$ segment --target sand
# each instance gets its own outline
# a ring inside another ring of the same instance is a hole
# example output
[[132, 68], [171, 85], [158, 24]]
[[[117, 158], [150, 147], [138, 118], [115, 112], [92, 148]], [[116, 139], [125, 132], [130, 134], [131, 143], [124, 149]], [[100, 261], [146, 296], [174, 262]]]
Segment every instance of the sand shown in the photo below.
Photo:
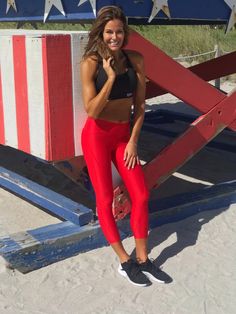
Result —
[[[154, 283], [151, 287], [143, 288], [133, 286], [117, 273], [118, 260], [109, 246], [87, 252], [24, 275], [17, 271], [7, 268], [4, 260], [0, 257], [0, 313], [13, 314], [23, 313], [28, 314], [52, 314], [56, 313], [65, 314], [140, 314], [207, 314], [235, 314], [236, 303], [235, 299], [236, 289], [236, 244], [236, 204], [227, 208], [208, 211], [203, 212], [178, 222], [164, 225], [155, 229], [150, 232], [149, 241], [150, 256], [154, 259], [156, 264], [161, 267], [173, 278], [173, 282], [167, 285]], [[0, 223], [0, 235], [36, 227], [35, 222], [40, 226], [58, 222], [56, 218], [52, 217], [6, 191], [0, 188], [0, 216], [4, 216]], [[177, 100], [172, 95], [164, 95], [155, 100], [150, 101], [149, 105], [167, 103], [172, 110]], [[133, 253], [133, 237], [123, 240], [128, 252]], [[228, 82], [221, 87], [228, 91], [233, 88], [235, 84]], [[3, 215], [5, 211], [9, 212], [7, 218]], [[211, 179], [206, 177], [205, 184]], [[213, 184], [217, 182], [216, 179], [209, 183]], [[212, 159], [213, 166], [216, 161]], [[186, 109], [186, 105], [180, 105]], [[219, 175], [216, 170], [215, 176]]]
[[[57, 263], [24, 275], [16, 271], [10, 270], [0, 266], [0, 312], [10, 314], [21, 313], [34, 314], [38, 313], [89, 314], [127, 314], [151, 314], [183, 314], [187, 313], [202, 314], [231, 314], [235, 313], [236, 273], [235, 259], [236, 255], [235, 237], [236, 231], [236, 206], [232, 206], [226, 210], [214, 210], [202, 213], [176, 223], [164, 225], [151, 231], [150, 236], [150, 256], [156, 260], [157, 265], [162, 264], [163, 268], [174, 279], [171, 284], [165, 285], [156, 283], [149, 287], [143, 288], [133, 286], [117, 272], [118, 261], [109, 247], [100, 248]], [[124, 241], [125, 248], [131, 253], [133, 249], [133, 239], [129, 238]]]

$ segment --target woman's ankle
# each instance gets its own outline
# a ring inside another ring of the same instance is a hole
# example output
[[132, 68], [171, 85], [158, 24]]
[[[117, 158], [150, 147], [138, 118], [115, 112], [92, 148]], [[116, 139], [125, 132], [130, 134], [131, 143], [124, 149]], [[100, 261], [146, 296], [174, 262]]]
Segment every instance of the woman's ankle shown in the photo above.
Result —
[[126, 262], [132, 258], [129, 256], [125, 256], [123, 257], [119, 257], [120, 263], [122, 264]]
[[147, 261], [148, 257], [149, 256], [144, 256], [140, 257], [136, 257], [136, 260], [138, 264], [145, 263]]

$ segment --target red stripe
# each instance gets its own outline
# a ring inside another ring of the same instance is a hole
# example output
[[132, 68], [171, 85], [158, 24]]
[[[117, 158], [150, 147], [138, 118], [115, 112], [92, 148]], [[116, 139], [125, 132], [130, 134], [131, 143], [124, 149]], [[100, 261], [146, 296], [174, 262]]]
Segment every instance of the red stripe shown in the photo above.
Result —
[[1, 68], [0, 71], [0, 144], [5, 144], [5, 139], [4, 122], [4, 115], [3, 104], [2, 91], [2, 87], [1, 72]]
[[72, 78], [71, 51], [70, 35], [65, 35], [49, 36], [51, 35], [43, 37], [43, 58], [44, 80], [45, 102], [45, 110], [46, 132], [47, 137], [46, 146], [46, 156], [47, 160], [61, 160], [70, 158], [75, 156], [74, 141], [73, 118]]
[[18, 143], [18, 149], [22, 150], [26, 152], [30, 153], [30, 145], [29, 124], [28, 101], [27, 74], [26, 71], [26, 57], [25, 40], [25, 36], [14, 35], [13, 38], [13, 54], [14, 68], [15, 90], [16, 112], [17, 127]]

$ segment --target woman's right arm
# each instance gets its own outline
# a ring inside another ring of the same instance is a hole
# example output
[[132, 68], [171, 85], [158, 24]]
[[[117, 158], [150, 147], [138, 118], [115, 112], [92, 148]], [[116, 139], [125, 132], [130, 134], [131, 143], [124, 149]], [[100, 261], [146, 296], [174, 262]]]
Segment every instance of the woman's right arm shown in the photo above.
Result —
[[98, 94], [96, 91], [94, 80], [96, 74], [97, 68], [97, 61], [90, 57], [89, 57], [84, 60], [81, 63], [80, 71], [81, 75], [82, 89], [82, 95], [85, 109], [89, 117], [97, 118], [104, 108], [105, 107], [110, 93], [115, 79], [115, 73], [110, 64], [111, 58], [107, 60], [103, 59], [103, 67], [107, 74], [108, 78], [104, 85]]

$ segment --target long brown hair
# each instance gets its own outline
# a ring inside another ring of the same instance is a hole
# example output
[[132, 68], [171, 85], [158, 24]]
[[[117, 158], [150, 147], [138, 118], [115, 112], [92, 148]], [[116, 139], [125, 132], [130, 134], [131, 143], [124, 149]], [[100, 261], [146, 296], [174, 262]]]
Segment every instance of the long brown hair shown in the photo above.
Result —
[[103, 58], [107, 59], [111, 54], [109, 48], [105, 44], [103, 40], [103, 32], [106, 24], [110, 21], [115, 19], [119, 19], [123, 23], [124, 37], [124, 41], [122, 47], [126, 45], [128, 41], [129, 29], [126, 18], [123, 12], [119, 7], [115, 6], [103, 6], [98, 12], [97, 17], [94, 22], [89, 34], [89, 38], [88, 43], [85, 48], [85, 52], [84, 53], [83, 58], [90, 56], [95, 56], [99, 58], [99, 59]]

